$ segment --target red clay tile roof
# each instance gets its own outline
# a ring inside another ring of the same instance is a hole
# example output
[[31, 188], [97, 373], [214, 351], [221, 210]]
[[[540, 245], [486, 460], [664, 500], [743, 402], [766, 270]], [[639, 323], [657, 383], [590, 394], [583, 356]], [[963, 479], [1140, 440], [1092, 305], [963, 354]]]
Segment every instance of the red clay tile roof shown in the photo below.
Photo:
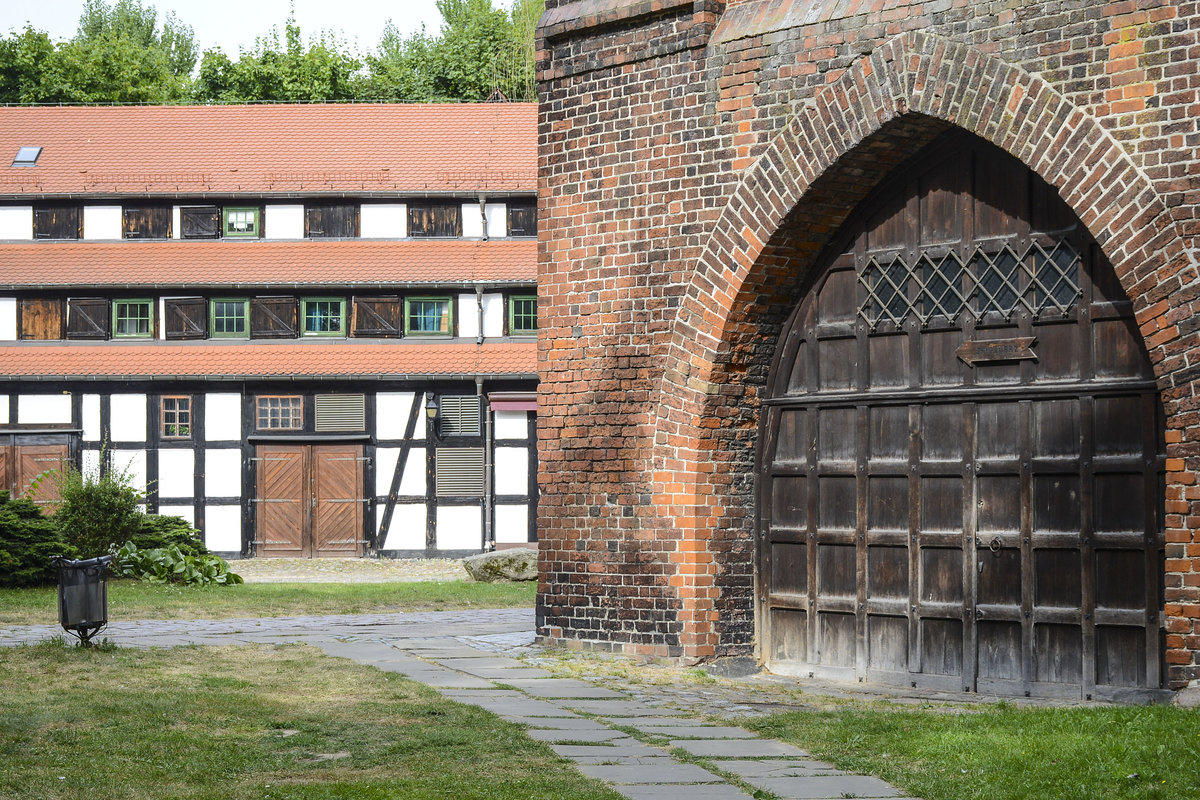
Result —
[[167, 343], [141, 344], [110, 343], [34, 344], [0, 347], [0, 380], [18, 380], [31, 377], [106, 380], [155, 378], [356, 377], [410, 377], [462, 375], [536, 375], [536, 344], [532, 342], [463, 343], [420, 343], [294, 342], [242, 343], [213, 344]]
[[537, 266], [537, 242], [532, 240], [436, 241], [307, 240], [303, 241], [169, 241], [30, 243], [0, 245], [0, 288], [43, 286], [148, 286], [331, 285], [490, 282], [535, 282]]
[[[32, 194], [141, 195], [356, 192], [536, 192], [537, 107], [532, 103], [494, 103], [490, 104], [399, 104], [72, 107], [2, 107], [0, 118], [0, 195]], [[20, 146], [44, 147], [36, 167], [9, 167]]]

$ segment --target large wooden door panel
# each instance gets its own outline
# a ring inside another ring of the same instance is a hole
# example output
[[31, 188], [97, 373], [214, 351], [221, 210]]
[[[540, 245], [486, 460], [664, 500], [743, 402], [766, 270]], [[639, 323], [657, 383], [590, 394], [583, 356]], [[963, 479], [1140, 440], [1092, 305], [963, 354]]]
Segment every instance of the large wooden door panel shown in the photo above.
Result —
[[313, 554], [318, 557], [347, 557], [361, 555], [362, 534], [363, 491], [362, 450], [361, 445], [321, 445], [312, 448], [314, 506], [313, 529]]
[[31, 500], [41, 507], [52, 506], [61, 499], [60, 488], [58, 477], [68, 460], [69, 446], [65, 444], [27, 445], [15, 445], [15, 472], [14, 489], [17, 496], [28, 494]]
[[311, 553], [305, 532], [308, 526], [309, 510], [306, 490], [307, 450], [303, 445], [259, 445], [257, 453], [256, 538], [259, 556], [274, 557], [308, 557]]

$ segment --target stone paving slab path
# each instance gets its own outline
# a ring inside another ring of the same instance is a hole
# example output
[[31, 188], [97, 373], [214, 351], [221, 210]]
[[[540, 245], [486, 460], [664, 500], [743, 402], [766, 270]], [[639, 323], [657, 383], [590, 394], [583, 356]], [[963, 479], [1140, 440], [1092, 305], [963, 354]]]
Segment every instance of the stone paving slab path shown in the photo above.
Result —
[[[533, 648], [534, 613], [529, 609], [475, 610], [463, 611], [223, 620], [115, 622], [102, 634], [118, 645], [141, 647], [173, 646], [183, 644], [303, 643], [319, 647], [325, 653], [400, 674], [431, 686], [447, 698], [481, 707], [527, 728], [527, 733], [575, 763], [581, 772], [603, 781], [631, 800], [729, 800], [749, 798], [755, 789], [770, 792], [780, 800], [842, 798], [913, 800], [878, 778], [843, 773], [788, 744], [761, 738], [739, 726], [711, 725], [693, 715], [712, 710], [702, 689], [685, 696], [672, 689], [650, 685], [609, 688], [590, 680], [560, 678], [527, 659]], [[62, 634], [55, 625], [0, 629], [0, 646], [33, 642]], [[734, 712], [751, 707], [726, 703], [721, 709]], [[700, 763], [674, 757], [673, 752], [685, 751]]]

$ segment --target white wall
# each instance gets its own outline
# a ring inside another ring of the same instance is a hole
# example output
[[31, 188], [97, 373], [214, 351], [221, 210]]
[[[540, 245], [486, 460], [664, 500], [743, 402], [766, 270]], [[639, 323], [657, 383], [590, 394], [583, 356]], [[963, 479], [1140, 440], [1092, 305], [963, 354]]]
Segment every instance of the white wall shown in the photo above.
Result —
[[124, 450], [112, 449], [111, 454], [111, 467], [114, 472], [124, 473], [128, 476], [130, 485], [140, 491], [145, 491], [147, 487], [146, 450]]
[[415, 448], [410, 449], [409, 457], [401, 481], [399, 493], [403, 496], [418, 496], [426, 494], [427, 489], [426, 448]]
[[267, 204], [264, 208], [264, 238], [271, 239], [304, 239], [304, 205]]
[[443, 550], [482, 550], [481, 508], [477, 506], [439, 506], [437, 510], [436, 523], [436, 548]]
[[0, 340], [9, 341], [15, 341], [17, 338], [17, 303], [15, 298], [9, 297], [0, 298]]
[[206, 441], [241, 441], [241, 396], [234, 393], [210, 393], [205, 395], [204, 435]]
[[190, 505], [184, 506], [159, 506], [158, 510], [158, 514], [164, 516], [178, 516], [184, 518], [191, 525], [195, 526], [195, 514], [194, 507]]
[[403, 238], [407, 236], [407, 208], [405, 204], [377, 204], [365, 203], [360, 206], [360, 238]]
[[524, 495], [528, 493], [529, 465], [529, 452], [527, 448], [497, 447], [495, 451], [494, 474], [494, 490], [497, 495]]
[[242, 547], [242, 517], [240, 505], [206, 505], [204, 535], [205, 545], [211, 550], [223, 552], [240, 552]]
[[458, 294], [457, 313], [457, 335], [466, 338], [473, 338], [479, 335], [479, 314], [475, 294]]
[[7, 424], [10, 422], [9, 415], [10, 404], [8, 395], [0, 395], [0, 424]]
[[507, 228], [506, 203], [486, 203], [487, 230], [489, 238], [499, 238], [507, 236]]
[[464, 238], [482, 238], [484, 229], [483, 224], [483, 220], [480, 211], [480, 207], [478, 202], [462, 203], [461, 209], [462, 227], [462, 233]]
[[33, 236], [33, 206], [8, 206], [0, 208], [0, 240], [31, 240]]
[[110, 399], [110, 437], [113, 442], [145, 442], [147, 437], [147, 396], [143, 394], [113, 394]]
[[71, 394], [36, 394], [18, 396], [17, 409], [17, 423], [22, 424], [47, 424], [72, 423], [71, 400]]
[[122, 207], [114, 205], [106, 206], [83, 206], [83, 239], [122, 239]]
[[[376, 395], [376, 436], [377, 440], [403, 439], [412, 404], [415, 397], [414, 393], [381, 392]], [[423, 420], [418, 420], [417, 429], [422, 435], [424, 431]]]
[[100, 395], [95, 394], [85, 394], [82, 398], [81, 425], [83, 432], [82, 437], [84, 441], [101, 441], [101, 435]]
[[181, 229], [181, 207], [177, 205], [172, 207], [172, 223], [171, 238], [182, 238]]
[[[387, 537], [383, 545], [383, 549], [424, 549], [427, 518], [427, 507], [423, 504], [401, 504], [394, 507], [391, 523]], [[376, 531], [378, 532], [384, 510], [381, 506], [377, 511]]]
[[194, 482], [195, 466], [194, 451], [190, 448], [173, 448], [158, 450], [158, 476], [157, 491], [159, 497], [176, 498], [189, 498], [194, 496]]
[[528, 438], [528, 411], [499, 410], [494, 412], [494, 437], [499, 440], [512, 440], [517, 439], [524, 440]]
[[82, 450], [82, 472], [86, 475], [94, 477], [98, 477], [99, 473], [100, 459], [100, 450]]
[[205, 454], [205, 495], [209, 497], [241, 497], [242, 484], [241, 449], [206, 449]]
[[503, 335], [504, 329], [505, 305], [503, 295], [499, 294], [483, 294], [484, 337], [498, 337]]
[[528, 506], [524, 504], [498, 504], [495, 508], [495, 521], [493, 533], [497, 543], [524, 543], [529, 541], [528, 520]]

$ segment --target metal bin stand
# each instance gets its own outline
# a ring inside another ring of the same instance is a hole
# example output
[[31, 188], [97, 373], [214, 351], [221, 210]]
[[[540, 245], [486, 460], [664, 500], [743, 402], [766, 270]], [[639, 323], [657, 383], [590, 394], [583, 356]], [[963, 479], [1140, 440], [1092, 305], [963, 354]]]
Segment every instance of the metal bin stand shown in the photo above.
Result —
[[58, 572], [58, 599], [60, 623], [65, 630], [78, 638], [81, 646], [88, 646], [91, 638], [107, 625], [107, 568], [112, 559], [110, 554], [86, 560], [54, 559]]

